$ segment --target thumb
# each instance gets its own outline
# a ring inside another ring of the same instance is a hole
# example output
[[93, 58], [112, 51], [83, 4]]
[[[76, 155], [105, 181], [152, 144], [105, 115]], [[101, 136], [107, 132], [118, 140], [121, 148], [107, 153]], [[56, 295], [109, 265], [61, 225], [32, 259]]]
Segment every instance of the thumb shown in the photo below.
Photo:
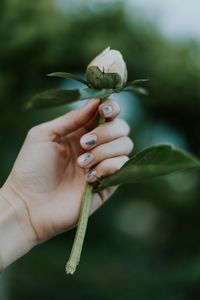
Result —
[[87, 102], [87, 105], [82, 108], [80, 108], [67, 113], [64, 115], [44, 124], [48, 126], [48, 130], [59, 135], [59, 136], [63, 136], [79, 128], [88, 122], [95, 114], [97, 112], [100, 101], [99, 99], [92, 99]]

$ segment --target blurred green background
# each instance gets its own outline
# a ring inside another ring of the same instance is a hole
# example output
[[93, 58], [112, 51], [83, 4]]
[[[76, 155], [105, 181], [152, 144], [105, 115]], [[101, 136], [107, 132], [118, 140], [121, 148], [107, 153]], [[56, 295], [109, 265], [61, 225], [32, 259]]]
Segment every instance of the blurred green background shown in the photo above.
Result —
[[[55, 71], [66, 71], [83, 75], [85, 69], [89, 61], [107, 46], [118, 49], [122, 52], [128, 67], [129, 79], [150, 78], [148, 85], [149, 96], [141, 98], [125, 94], [113, 96], [120, 104], [122, 108], [121, 116], [127, 119], [132, 129], [131, 134], [137, 150], [156, 143], [170, 143], [200, 156], [200, 45], [197, 38], [171, 38], [162, 33], [157, 23], [149, 19], [134, 7], [127, 8], [126, 1], [65, 1], [37, 0], [33, 1], [21, 0], [0, 0], [0, 140], [1, 149], [0, 164], [0, 180], [1, 186], [8, 175], [28, 129], [34, 125], [59, 115], [67, 111], [68, 107], [42, 111], [23, 111], [22, 106], [35, 93], [46, 88], [64, 86], [74, 87], [70, 82], [46, 77], [45, 74]], [[185, 300], [200, 299], [200, 183], [198, 171], [188, 171], [134, 185], [122, 186], [107, 204], [91, 217], [84, 246], [81, 262], [74, 276], [65, 276], [64, 267], [69, 254], [75, 231], [71, 231], [35, 248], [27, 255], [8, 268], [0, 278], [0, 300], [42, 300], [65, 299], [128, 300], [132, 299], [147, 300]]]

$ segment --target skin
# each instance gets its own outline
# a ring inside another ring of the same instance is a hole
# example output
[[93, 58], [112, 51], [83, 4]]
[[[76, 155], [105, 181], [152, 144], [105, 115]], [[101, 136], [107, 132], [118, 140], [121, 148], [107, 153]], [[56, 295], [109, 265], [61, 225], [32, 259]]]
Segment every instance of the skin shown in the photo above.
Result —
[[[21, 228], [26, 231], [27, 241], [31, 244], [30, 248], [50, 238], [75, 226], [77, 222], [79, 214], [82, 196], [86, 180], [93, 182], [97, 181], [97, 177], [109, 175], [117, 171], [128, 160], [128, 156], [133, 148], [133, 143], [127, 135], [129, 134], [129, 127], [125, 121], [120, 119], [116, 118], [120, 111], [118, 104], [113, 101], [108, 100], [101, 105], [98, 98], [88, 102], [86, 106], [68, 113], [54, 120], [44, 123], [33, 128], [29, 131], [11, 172], [7, 180], [0, 191], [0, 200], [5, 203], [4, 207], [0, 208], [0, 217], [7, 207], [12, 211], [10, 218], [14, 215]], [[117, 187], [112, 187], [102, 192], [94, 194], [92, 201], [91, 214], [105, 202], [113, 193]], [[93, 159], [89, 164], [83, 166], [81, 158], [84, 153], [92, 153]], [[97, 118], [99, 114], [107, 119], [107, 122], [96, 127], [97, 122]], [[96, 143], [84, 143], [90, 134], [96, 137]], [[87, 177], [89, 170], [95, 171], [96, 175], [92, 178]], [[105, 105], [112, 108], [105, 110]], [[105, 116], [105, 111], [111, 111]], [[13, 261], [12, 257], [9, 261]]]

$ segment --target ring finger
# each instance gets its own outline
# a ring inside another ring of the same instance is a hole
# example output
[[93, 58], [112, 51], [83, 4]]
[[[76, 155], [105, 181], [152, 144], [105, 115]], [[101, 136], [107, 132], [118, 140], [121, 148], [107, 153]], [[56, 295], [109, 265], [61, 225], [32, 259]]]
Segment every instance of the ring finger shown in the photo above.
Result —
[[124, 120], [120, 119], [115, 119], [111, 121], [100, 125], [94, 129], [90, 132], [82, 136], [80, 140], [80, 143], [83, 149], [88, 150], [86, 149], [91, 149], [101, 144], [103, 144], [115, 139], [119, 138], [119, 137], [128, 135], [130, 130], [129, 126], [128, 125]]
[[77, 162], [80, 167], [85, 168], [89, 168], [108, 158], [130, 154], [133, 148], [133, 144], [132, 140], [128, 137], [124, 136], [107, 143], [99, 145], [90, 151], [87, 152], [78, 157]]
[[127, 156], [123, 155], [125, 156], [120, 156], [107, 159], [106, 159], [98, 164], [93, 168], [89, 170], [85, 177], [87, 181], [91, 183], [97, 181], [98, 178], [107, 176], [112, 174], [116, 172], [129, 160], [128, 156]]

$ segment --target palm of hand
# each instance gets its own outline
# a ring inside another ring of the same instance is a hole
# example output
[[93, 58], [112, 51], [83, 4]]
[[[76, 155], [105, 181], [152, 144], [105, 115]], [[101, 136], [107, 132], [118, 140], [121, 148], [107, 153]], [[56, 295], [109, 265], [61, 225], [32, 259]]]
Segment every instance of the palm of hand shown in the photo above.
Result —
[[[78, 166], [77, 161], [78, 156], [84, 152], [80, 145], [80, 138], [87, 131], [83, 128], [81, 128], [61, 139], [56, 137], [54, 141], [38, 142], [28, 136], [25, 143], [22, 148], [9, 179], [10, 186], [14, 182], [16, 192], [19, 193], [29, 212], [34, 230], [37, 234], [37, 239], [41, 240], [45, 240], [56, 234], [62, 232], [68, 228], [73, 227], [77, 221], [80, 209], [81, 201], [85, 184], [85, 173], [83, 169]], [[20, 168], [23, 161], [23, 169]]]
[[[95, 130], [100, 142], [92, 148], [94, 159], [91, 164], [96, 170], [99, 167], [97, 174], [104, 174], [104, 176], [116, 171], [116, 167], [120, 168], [128, 159], [127, 155], [132, 151], [132, 143], [130, 139], [126, 137], [129, 131], [128, 126], [121, 121], [117, 123], [113, 121], [106, 123], [104, 127], [96, 127], [97, 113], [99, 106], [99, 100], [94, 100], [85, 107], [79, 110], [73, 111], [54, 120], [35, 127], [31, 129], [19, 154], [5, 186], [8, 187], [7, 193], [11, 195], [11, 198], [16, 198], [15, 208], [19, 213], [18, 219], [23, 223], [24, 221], [28, 227], [32, 226], [33, 238], [34, 240], [43, 242], [55, 235], [70, 229], [77, 223], [80, 210], [81, 202], [86, 182], [85, 175], [89, 170], [85, 167], [80, 167], [77, 162], [77, 158], [85, 151], [80, 144], [80, 138], [90, 131], [90, 133]], [[110, 187], [102, 192], [93, 194], [91, 212], [93, 212], [115, 191], [116, 187]], [[113, 109], [112, 117], [115, 117], [119, 111], [112, 101], [108, 100], [107, 104], [112, 105]]]

